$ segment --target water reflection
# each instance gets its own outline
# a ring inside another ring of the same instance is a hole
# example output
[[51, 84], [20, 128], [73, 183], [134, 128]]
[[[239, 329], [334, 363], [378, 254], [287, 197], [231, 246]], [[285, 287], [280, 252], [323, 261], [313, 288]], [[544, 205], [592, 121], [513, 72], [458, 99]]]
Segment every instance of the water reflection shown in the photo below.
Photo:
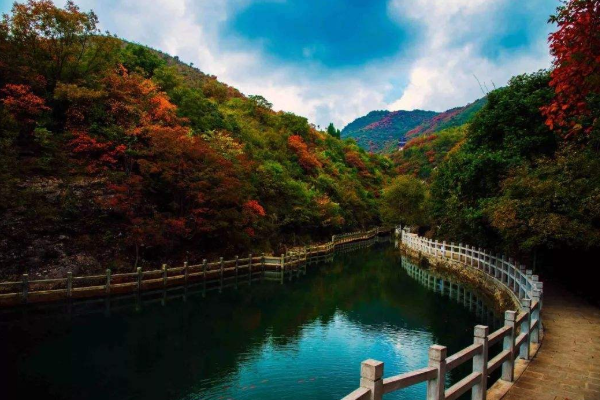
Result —
[[[429, 290], [412, 278], [394, 247], [374, 240], [353, 253], [348, 246], [335, 255], [332, 262], [310, 266], [305, 276], [283, 284], [268, 282], [207, 295], [189, 290], [184, 299], [181, 292], [155, 293], [152, 297], [111, 299], [108, 314], [104, 303], [71, 304], [71, 314], [30, 310], [26, 313], [3, 318], [0, 327], [0, 384], [7, 399], [45, 397], [60, 399], [143, 399], [147, 400], [192, 399], [338, 399], [358, 386], [360, 361], [373, 357], [385, 362], [386, 376], [426, 366], [428, 346], [435, 343], [447, 345], [451, 354], [471, 343], [472, 327], [484, 320], [463, 306]], [[422, 398], [425, 386], [421, 385], [386, 397], [392, 399]], [[449, 383], [458, 379], [452, 374]]]
[[447, 297], [473, 312], [482, 323], [491, 327], [496, 326], [500, 326], [503, 322], [493, 306], [488, 306], [489, 303], [475, 291], [450, 278], [442, 276], [426, 269], [420, 267], [408, 257], [402, 257], [402, 265], [410, 277], [414, 279], [419, 283], [434, 292]]

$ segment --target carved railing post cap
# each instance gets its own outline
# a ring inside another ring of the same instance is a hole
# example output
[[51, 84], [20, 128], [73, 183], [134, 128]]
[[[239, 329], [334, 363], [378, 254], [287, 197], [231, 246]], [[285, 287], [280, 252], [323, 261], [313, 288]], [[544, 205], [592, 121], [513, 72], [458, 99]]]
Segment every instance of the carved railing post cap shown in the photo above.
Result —
[[384, 363], [373, 359], [369, 359], [361, 362], [361, 377], [366, 378], [370, 380], [376, 380], [381, 379], [383, 375], [383, 371]]
[[446, 346], [436, 345], [431, 345], [429, 349], [429, 359], [437, 361], [441, 361], [445, 359], [447, 355], [447, 348]]
[[505, 312], [505, 320], [510, 321], [515, 321], [516, 319], [516, 311], [510, 310], [506, 311]]
[[489, 332], [489, 328], [488, 326], [480, 325], [476, 325], [474, 328], [474, 335], [475, 337], [484, 338], [488, 336]]

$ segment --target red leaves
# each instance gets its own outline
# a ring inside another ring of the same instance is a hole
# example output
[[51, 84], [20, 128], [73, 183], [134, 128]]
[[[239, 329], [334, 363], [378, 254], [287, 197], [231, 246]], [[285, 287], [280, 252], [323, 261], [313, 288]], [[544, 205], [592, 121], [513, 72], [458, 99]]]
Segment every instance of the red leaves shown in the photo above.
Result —
[[570, 136], [582, 130], [586, 133], [591, 132], [592, 126], [597, 116], [593, 117], [588, 105], [589, 96], [600, 94], [600, 33], [600, 3], [593, 0], [572, 0], [565, 6], [559, 8], [558, 14], [551, 19], [558, 24], [558, 30], [549, 36], [551, 54], [555, 57], [554, 62], [555, 67], [550, 84], [555, 90], [556, 95], [551, 104], [542, 108], [542, 112], [546, 117], [546, 125], [551, 129], [557, 129]]
[[85, 156], [87, 161], [94, 166], [93, 171], [97, 171], [99, 167], [103, 166], [106, 167], [115, 165], [124, 154], [126, 150], [126, 145], [115, 145], [112, 141], [101, 142], [96, 139], [91, 137], [85, 132], [74, 132], [74, 138], [69, 143], [72, 148], [73, 153]]
[[5, 96], [1, 101], [6, 109], [16, 121], [25, 124], [31, 124], [35, 122], [35, 118], [45, 111], [49, 111], [51, 109], [45, 105], [44, 99], [32, 93], [30, 86], [17, 84], [7, 84], [0, 92]]
[[351, 166], [358, 169], [358, 170], [362, 172], [366, 170], [366, 166], [360, 156], [356, 151], [351, 150], [346, 152], [345, 157], [346, 162]]
[[436, 154], [436, 151], [432, 149], [428, 151], [425, 154], [427, 158], [430, 163], [434, 163]]
[[298, 158], [299, 163], [306, 172], [314, 172], [315, 169], [322, 167], [322, 164], [313, 153], [311, 153], [307, 145], [304, 141], [302, 137], [298, 135], [293, 135], [288, 138], [288, 147], [295, 153]]
[[129, 73], [122, 67], [103, 78], [101, 89], [91, 94], [78, 87], [61, 88], [61, 99], [69, 101], [68, 114], [76, 117], [68, 122], [75, 136], [71, 143], [72, 153], [81, 157], [89, 172], [104, 175], [109, 182], [110, 198], [99, 198], [100, 203], [112, 213], [122, 217], [132, 243], [139, 246], [173, 246], [198, 235], [220, 235], [254, 226], [267, 213], [257, 200], [247, 200], [245, 175], [249, 170], [245, 156], [226, 158], [220, 148], [213, 148], [202, 137], [193, 135], [186, 120], [176, 117], [177, 108], [153, 82], [135, 73]]
[[259, 216], [262, 217], [266, 216], [266, 213], [264, 209], [257, 200], [250, 200], [245, 203], [243, 207], [245, 211], [255, 216]]

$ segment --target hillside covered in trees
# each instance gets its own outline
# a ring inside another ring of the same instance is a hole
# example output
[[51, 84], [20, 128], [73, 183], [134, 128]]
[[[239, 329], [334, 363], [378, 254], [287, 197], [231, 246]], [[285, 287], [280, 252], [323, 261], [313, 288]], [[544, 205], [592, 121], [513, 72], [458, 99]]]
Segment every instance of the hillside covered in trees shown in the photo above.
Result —
[[16, 4], [0, 25], [0, 270], [3, 275], [25, 272], [62, 273], [67, 269], [80, 273], [100, 268], [127, 269], [145, 262], [227, 254], [240, 252], [281, 250], [285, 245], [297, 245], [341, 231], [357, 230], [380, 223], [377, 198], [391, 171], [390, 160], [364, 151], [353, 141], [344, 141], [309, 124], [305, 118], [289, 113], [272, 111], [270, 102], [259, 96], [249, 96], [165, 54], [99, 32], [96, 14], [82, 11], [71, 1], [62, 9], [47, 0]]
[[358, 118], [342, 129], [341, 133], [341, 137], [354, 139], [361, 147], [373, 152], [392, 151], [396, 150], [399, 144], [405, 137], [406, 133], [420, 126], [424, 123], [439, 114], [432, 111], [415, 110], [413, 111], [398, 111], [392, 112], [384, 110], [370, 112], [365, 116]]
[[371, 112], [365, 116], [356, 119], [341, 130], [342, 138], [352, 138], [362, 147], [372, 152], [393, 153], [412, 138], [431, 134], [443, 130], [464, 125], [470, 121], [486, 102], [486, 97], [462, 107], [457, 107], [440, 113], [420, 110], [406, 111], [401, 110], [392, 112], [383, 110]]
[[[467, 243], [509, 254], [542, 271], [552, 270], [567, 281], [574, 279], [574, 289], [598, 294], [591, 283], [582, 282], [577, 271], [589, 269], [589, 260], [597, 259], [600, 254], [600, 93], [600, 5], [595, 1], [573, 0], [560, 7], [551, 19], [559, 27], [550, 37], [550, 49], [554, 59], [553, 70], [515, 76], [507, 86], [490, 92], [486, 103], [468, 125], [417, 138], [407, 143], [404, 150], [393, 155], [396, 172], [401, 174], [384, 191], [382, 202], [387, 222], [417, 224], [421, 231], [442, 240]], [[407, 203], [406, 198], [416, 199]]]

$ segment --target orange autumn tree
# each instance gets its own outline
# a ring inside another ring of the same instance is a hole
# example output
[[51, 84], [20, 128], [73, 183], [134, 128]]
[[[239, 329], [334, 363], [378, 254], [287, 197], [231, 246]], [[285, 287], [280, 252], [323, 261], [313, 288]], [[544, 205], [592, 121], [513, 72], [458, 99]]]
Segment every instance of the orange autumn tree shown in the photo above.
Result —
[[242, 153], [235, 159], [225, 158], [191, 130], [185, 119], [176, 116], [176, 107], [153, 82], [136, 73], [131, 74], [122, 66], [102, 80], [102, 88], [94, 90], [70, 85], [59, 86], [56, 91], [57, 99], [67, 103], [67, 126], [73, 134], [71, 146], [74, 155], [85, 165], [88, 172], [106, 177], [109, 181], [110, 197], [98, 199], [106, 209], [124, 217], [132, 242], [137, 248], [168, 247], [202, 235], [207, 238], [227, 235], [231, 232], [245, 232], [248, 237], [252, 236], [259, 219], [264, 216], [264, 211], [258, 202], [248, 202], [248, 189], [242, 178], [248, 173], [249, 163]]
[[92, 12], [83, 12], [70, 0], [66, 2], [64, 8], [57, 7], [51, 0], [30, 0], [25, 3], [14, 3], [10, 14], [4, 14], [0, 24], [0, 87], [4, 80], [16, 80], [27, 83], [36, 88], [52, 91], [58, 82], [69, 82], [81, 79], [87, 79], [107, 69], [114, 59], [115, 50], [120, 46], [116, 39], [107, 35], [102, 35], [97, 27], [98, 21], [97, 16]]
[[30, 134], [36, 124], [36, 120], [41, 114], [51, 109], [45, 104], [45, 100], [41, 97], [33, 93], [29, 85], [15, 84], [7, 84], [4, 88], [0, 90], [0, 102], [12, 117], [21, 127], [21, 131], [24, 136]]
[[308, 146], [300, 135], [293, 135], [288, 138], [288, 147], [295, 153], [298, 158], [298, 162], [306, 172], [311, 173], [317, 169], [322, 167], [322, 163], [318, 159], [310, 150]]
[[552, 129], [560, 130], [567, 136], [583, 133], [588, 134], [594, 129], [598, 129], [600, 112], [600, 2], [593, 0], [572, 0], [557, 9], [558, 13], [549, 20], [559, 25], [557, 31], [549, 36], [551, 54], [555, 57], [554, 62], [554, 69], [551, 75], [552, 79], [550, 84], [555, 90], [555, 97], [549, 105], [542, 107], [542, 111], [546, 118], [546, 124]]

